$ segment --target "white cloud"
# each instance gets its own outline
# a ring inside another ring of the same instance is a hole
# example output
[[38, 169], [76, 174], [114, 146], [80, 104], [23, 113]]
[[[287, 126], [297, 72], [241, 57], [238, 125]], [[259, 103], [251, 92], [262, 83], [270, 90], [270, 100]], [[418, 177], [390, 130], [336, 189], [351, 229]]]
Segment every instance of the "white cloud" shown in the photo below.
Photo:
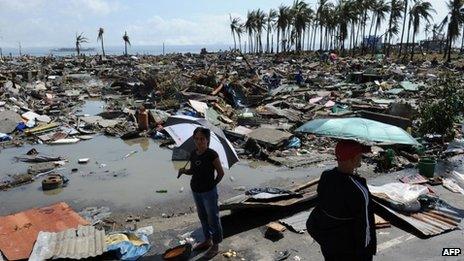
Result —
[[190, 17], [189, 19], [181, 18], [172, 18], [168, 19], [160, 16], [155, 16], [149, 19], [135, 22], [134, 24], [128, 26], [127, 29], [128, 33], [135, 44], [141, 44], [145, 45], [150, 44], [160, 44], [164, 42], [170, 45], [184, 45], [207, 44], [216, 44], [223, 43], [229, 38], [228, 25], [228, 15], [206, 15], [202, 16]]
[[73, 1], [69, 1], [72, 8], [72, 10], [81, 10], [85, 12], [89, 11], [94, 14], [107, 15], [111, 13], [119, 11], [121, 9], [121, 5], [117, 2], [111, 2], [111, 3], [105, 0], [71, 0]]
[[45, 5], [47, 1], [43, 0], [0, 0], [0, 8], [5, 10], [12, 11], [28, 11], [39, 8]]

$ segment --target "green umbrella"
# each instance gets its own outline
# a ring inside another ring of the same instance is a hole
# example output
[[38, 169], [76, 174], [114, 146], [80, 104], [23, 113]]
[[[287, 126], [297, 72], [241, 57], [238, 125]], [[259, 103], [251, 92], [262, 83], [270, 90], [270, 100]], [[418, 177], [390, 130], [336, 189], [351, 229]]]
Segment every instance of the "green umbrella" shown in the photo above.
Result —
[[355, 140], [362, 142], [386, 144], [395, 144], [420, 145], [409, 133], [398, 127], [372, 120], [361, 118], [334, 118], [332, 119], [317, 119], [307, 122], [296, 130], [298, 132], [311, 133], [319, 135], [342, 139]]

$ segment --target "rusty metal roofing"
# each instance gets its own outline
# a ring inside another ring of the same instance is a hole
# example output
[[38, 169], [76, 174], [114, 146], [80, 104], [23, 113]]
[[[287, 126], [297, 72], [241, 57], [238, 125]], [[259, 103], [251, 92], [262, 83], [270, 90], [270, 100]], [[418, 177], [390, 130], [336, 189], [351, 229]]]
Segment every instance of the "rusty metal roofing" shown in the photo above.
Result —
[[452, 230], [457, 229], [462, 219], [459, 213], [447, 208], [437, 207], [434, 209], [427, 210], [423, 210], [419, 212], [408, 215], [403, 214], [392, 209], [382, 204], [377, 204], [379, 205], [397, 217], [403, 220], [412, 226], [425, 236], [433, 236]]
[[37, 208], [32, 209], [22, 212], [6, 216], [0, 217], [0, 250], [8, 260], [12, 260], [27, 259], [30, 255], [34, 244], [40, 231], [55, 232], [59, 232], [71, 228], [76, 228], [80, 225], [88, 225], [88, 222], [80, 216], [65, 203], [61, 202], [47, 207]]
[[105, 230], [98, 230], [91, 226], [79, 226], [78, 229], [68, 229], [58, 233], [48, 232], [40, 232], [29, 260], [44, 260], [62, 258], [77, 259], [93, 257], [99, 256], [106, 251], [105, 234]]

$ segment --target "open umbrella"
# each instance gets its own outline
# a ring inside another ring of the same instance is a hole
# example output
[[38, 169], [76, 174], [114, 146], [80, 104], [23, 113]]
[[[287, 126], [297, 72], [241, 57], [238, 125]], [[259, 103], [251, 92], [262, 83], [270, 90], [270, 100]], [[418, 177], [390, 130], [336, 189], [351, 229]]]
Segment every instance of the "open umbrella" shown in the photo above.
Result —
[[298, 132], [303, 132], [336, 138], [362, 141], [371, 143], [390, 144], [420, 145], [409, 133], [398, 127], [372, 120], [361, 118], [335, 118], [333, 119], [317, 119], [307, 122], [296, 130]]
[[190, 116], [176, 115], [168, 118], [164, 126], [164, 128], [174, 140], [179, 148], [180, 149], [191, 153], [195, 148], [193, 137], [192, 138], [193, 132], [197, 127], [202, 127], [210, 129], [211, 133], [210, 143], [209, 147], [217, 152], [222, 166], [228, 169], [235, 163], [239, 161], [238, 157], [232, 145], [225, 136], [222, 130], [208, 122], [205, 118], [195, 118]]

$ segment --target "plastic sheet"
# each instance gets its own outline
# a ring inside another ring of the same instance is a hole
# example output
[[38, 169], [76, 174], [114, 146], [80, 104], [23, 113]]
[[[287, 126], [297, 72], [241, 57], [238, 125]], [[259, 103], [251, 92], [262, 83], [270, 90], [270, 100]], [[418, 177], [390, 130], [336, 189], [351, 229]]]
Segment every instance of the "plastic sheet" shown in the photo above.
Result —
[[294, 137], [292, 138], [288, 141], [287, 148], [300, 148], [301, 146], [301, 141], [298, 137]]
[[428, 194], [428, 189], [426, 186], [418, 185], [413, 185], [401, 183], [389, 183], [381, 186], [373, 186], [369, 185], [369, 189], [372, 194], [379, 194], [381, 193], [386, 195], [392, 200], [402, 203], [407, 204], [417, 200], [420, 195]]
[[136, 260], [145, 254], [149, 251], [151, 246], [148, 240], [148, 236], [153, 233], [153, 226], [145, 227], [139, 229], [134, 232], [126, 232], [113, 234], [106, 237], [107, 249], [109, 251], [119, 251], [119, 259], [124, 260], [131, 261]]

